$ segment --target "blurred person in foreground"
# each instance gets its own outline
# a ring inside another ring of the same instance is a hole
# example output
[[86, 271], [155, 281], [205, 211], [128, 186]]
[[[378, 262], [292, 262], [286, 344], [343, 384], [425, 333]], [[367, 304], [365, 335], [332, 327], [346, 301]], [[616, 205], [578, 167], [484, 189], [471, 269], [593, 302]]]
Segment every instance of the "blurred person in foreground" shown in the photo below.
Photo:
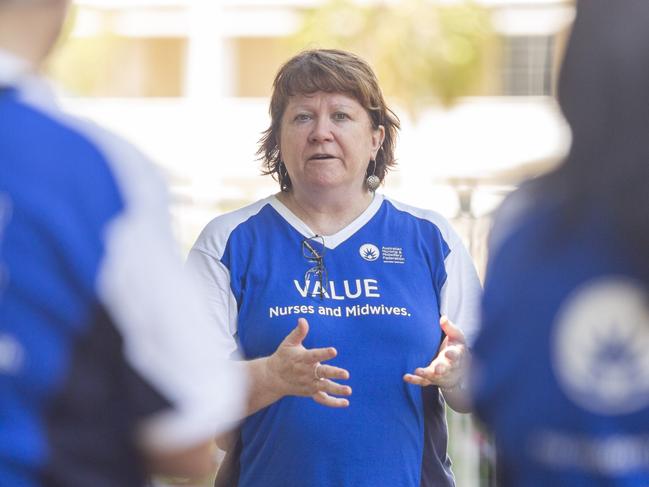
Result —
[[499, 460], [497, 468], [503, 486], [649, 486], [649, 28], [649, 3], [645, 0], [583, 0], [577, 3], [577, 15], [560, 76], [559, 102], [573, 133], [572, 146], [566, 160], [554, 171], [525, 185], [505, 202], [495, 227], [484, 297], [484, 323], [474, 348], [476, 368], [475, 407], [480, 417], [495, 434]]
[[231, 345], [250, 361], [269, 355], [296, 324], [294, 346], [326, 347], [330, 354], [317, 360], [285, 362], [286, 369], [311, 370], [308, 382], [268, 381], [252, 386], [252, 406], [237, 438], [229, 446], [229, 458], [217, 481], [220, 485], [259, 486], [453, 486], [454, 482], [448, 452], [444, 402], [459, 411], [467, 411], [462, 383], [468, 351], [463, 331], [441, 315], [446, 315], [471, 335], [477, 320], [480, 286], [471, 258], [447, 221], [435, 212], [410, 207], [374, 192], [392, 166], [399, 121], [386, 105], [374, 73], [367, 63], [351, 53], [334, 50], [313, 50], [300, 53], [283, 65], [277, 74], [270, 103], [271, 124], [262, 137], [259, 150], [266, 174], [276, 177], [281, 191], [249, 206], [216, 218], [207, 225], [189, 254], [189, 265], [202, 279], [211, 299], [214, 325]]
[[245, 373], [221, 358], [217, 337], [207, 321], [204, 303], [198, 301], [177, 253], [168, 220], [166, 192], [144, 157], [130, 145], [95, 126], [60, 112], [47, 85], [36, 73], [58, 35], [67, 8], [66, 0], [0, 0], [0, 485], [15, 487], [57, 486], [74, 487], [136, 487], [144, 484], [148, 470], [173, 475], [203, 475], [213, 469], [213, 436], [231, 427], [244, 408]]

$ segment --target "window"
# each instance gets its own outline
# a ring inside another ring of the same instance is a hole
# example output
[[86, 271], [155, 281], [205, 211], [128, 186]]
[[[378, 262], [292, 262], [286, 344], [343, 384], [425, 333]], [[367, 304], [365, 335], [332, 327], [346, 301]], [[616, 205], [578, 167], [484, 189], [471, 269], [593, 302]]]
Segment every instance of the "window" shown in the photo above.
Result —
[[550, 95], [552, 91], [552, 76], [554, 41], [554, 36], [509, 36], [503, 38], [503, 94], [514, 96], [529, 96]]

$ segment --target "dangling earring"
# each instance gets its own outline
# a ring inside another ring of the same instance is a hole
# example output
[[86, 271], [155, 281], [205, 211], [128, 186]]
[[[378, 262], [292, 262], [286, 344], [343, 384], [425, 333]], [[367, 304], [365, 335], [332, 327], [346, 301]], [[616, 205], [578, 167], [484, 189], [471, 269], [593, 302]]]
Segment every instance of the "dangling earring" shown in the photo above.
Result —
[[281, 191], [287, 191], [289, 187], [289, 182], [288, 173], [283, 161], [279, 160], [277, 167], [278, 183], [279, 181]]
[[376, 167], [376, 162], [373, 158], [370, 162], [370, 164], [373, 164], [372, 173], [366, 178], [365, 182], [366, 186], [370, 192], [374, 192], [379, 186], [381, 181], [380, 181], [379, 177], [375, 175]]

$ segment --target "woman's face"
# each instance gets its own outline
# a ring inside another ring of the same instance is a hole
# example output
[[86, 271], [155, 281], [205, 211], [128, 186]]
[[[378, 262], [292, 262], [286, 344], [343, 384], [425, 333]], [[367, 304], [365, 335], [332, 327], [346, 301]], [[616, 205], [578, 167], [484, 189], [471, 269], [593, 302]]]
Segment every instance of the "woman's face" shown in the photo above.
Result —
[[297, 95], [290, 97], [282, 118], [279, 144], [280, 154], [295, 189], [308, 191], [328, 189], [339, 189], [348, 190], [350, 194], [355, 191], [363, 192], [366, 169], [370, 160], [375, 158], [384, 137], [384, 126], [373, 130], [369, 115], [360, 103], [353, 98], [337, 93], [316, 92], [308, 95]]

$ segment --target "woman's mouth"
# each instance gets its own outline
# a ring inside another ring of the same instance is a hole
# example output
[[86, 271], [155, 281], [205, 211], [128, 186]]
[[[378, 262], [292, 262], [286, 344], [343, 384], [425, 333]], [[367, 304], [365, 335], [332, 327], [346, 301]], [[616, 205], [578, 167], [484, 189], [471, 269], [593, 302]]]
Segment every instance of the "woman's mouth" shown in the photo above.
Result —
[[324, 160], [333, 159], [336, 157], [332, 155], [327, 153], [319, 153], [311, 156], [308, 160], [317, 160], [315, 161]]

